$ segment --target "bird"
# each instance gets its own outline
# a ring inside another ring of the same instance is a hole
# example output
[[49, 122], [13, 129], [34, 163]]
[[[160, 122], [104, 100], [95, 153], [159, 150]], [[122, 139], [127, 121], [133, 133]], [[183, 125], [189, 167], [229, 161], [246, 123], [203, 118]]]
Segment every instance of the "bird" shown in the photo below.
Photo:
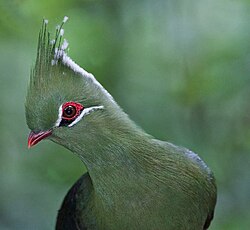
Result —
[[96, 79], [93, 75], [82, 68], [68, 56], [68, 42], [64, 37], [64, 31], [63, 26], [69, 18], [65, 16], [62, 22], [57, 26], [53, 36], [48, 29], [48, 20], [44, 19], [39, 34], [36, 60], [31, 70], [25, 105], [26, 123], [31, 131], [28, 137], [28, 144], [29, 148], [44, 140], [50, 140], [68, 149], [80, 159], [86, 167], [87, 172], [79, 178], [66, 195], [58, 212], [55, 226], [56, 230], [142, 230], [203, 230], [208, 229], [213, 218], [217, 196], [216, 182], [213, 173], [200, 157], [189, 149], [175, 145], [169, 142], [156, 139], [133, 122], [117, 103], [111, 95]]

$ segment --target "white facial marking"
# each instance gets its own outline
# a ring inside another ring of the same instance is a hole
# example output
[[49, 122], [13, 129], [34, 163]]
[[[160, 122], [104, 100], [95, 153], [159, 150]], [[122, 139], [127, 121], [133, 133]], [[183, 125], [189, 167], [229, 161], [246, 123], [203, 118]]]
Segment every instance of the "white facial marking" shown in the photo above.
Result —
[[58, 118], [55, 124], [55, 127], [59, 127], [60, 124], [62, 120], [62, 104], [59, 108], [58, 113]]
[[96, 110], [102, 109], [105, 107], [103, 106], [92, 106], [94, 107], [85, 108], [77, 118], [69, 125], [68, 126], [68, 127], [72, 127], [73, 126], [77, 123], [85, 116]]
[[[83, 117], [87, 115], [96, 110], [102, 109], [105, 107], [103, 106], [92, 106], [94, 107], [84, 108], [84, 109], [81, 113], [72, 123], [67, 126], [67, 127], [71, 127], [78, 123]], [[58, 118], [55, 124], [55, 127], [59, 127], [60, 124], [62, 120], [62, 115], [63, 113], [62, 108], [62, 104], [59, 108], [58, 113]]]

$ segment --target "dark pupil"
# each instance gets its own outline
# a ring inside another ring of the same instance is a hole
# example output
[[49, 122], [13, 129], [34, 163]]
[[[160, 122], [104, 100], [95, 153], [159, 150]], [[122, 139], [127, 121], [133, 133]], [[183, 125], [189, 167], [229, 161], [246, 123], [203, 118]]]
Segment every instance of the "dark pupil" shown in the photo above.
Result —
[[69, 118], [73, 117], [76, 113], [76, 111], [75, 107], [71, 106], [69, 106], [65, 108], [64, 111], [64, 115], [63, 113], [64, 116]]

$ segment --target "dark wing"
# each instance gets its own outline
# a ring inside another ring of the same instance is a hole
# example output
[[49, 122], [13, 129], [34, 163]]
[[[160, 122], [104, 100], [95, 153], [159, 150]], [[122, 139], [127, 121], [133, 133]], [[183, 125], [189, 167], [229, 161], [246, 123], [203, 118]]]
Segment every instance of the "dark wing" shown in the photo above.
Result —
[[208, 229], [210, 225], [212, 220], [213, 220], [214, 214], [214, 210], [213, 212], [209, 214], [204, 225], [203, 230], [207, 230]]
[[79, 212], [79, 208], [77, 208], [77, 199], [82, 198], [83, 194], [82, 195], [83, 191], [82, 189], [87, 186], [90, 185], [90, 178], [88, 173], [86, 173], [81, 177], [80, 177], [76, 183], [70, 189], [65, 197], [60, 209], [58, 213], [56, 225], [56, 230], [87, 230], [87, 229], [82, 218], [79, 218], [80, 213]]

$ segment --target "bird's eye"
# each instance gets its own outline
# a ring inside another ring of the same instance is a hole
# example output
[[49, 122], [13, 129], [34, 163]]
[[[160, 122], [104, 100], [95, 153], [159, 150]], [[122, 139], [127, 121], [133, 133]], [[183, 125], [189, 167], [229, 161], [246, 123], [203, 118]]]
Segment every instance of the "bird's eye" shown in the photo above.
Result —
[[63, 114], [63, 118], [71, 118], [75, 116], [76, 114], [76, 107], [71, 105], [67, 106], [65, 109], [64, 107]]
[[85, 108], [83, 105], [77, 102], [69, 101], [71, 102], [66, 102], [59, 107], [58, 112], [58, 118], [55, 124], [55, 127], [63, 127], [61, 126], [67, 127], [71, 127], [73, 126], [81, 120], [84, 116], [89, 114], [93, 111], [103, 109], [103, 106], [94, 106]]
[[83, 110], [84, 108], [80, 103], [72, 102], [67, 102], [62, 105], [62, 120], [68, 121], [65, 123], [67, 123], [76, 119], [76, 117], [78, 117]]

